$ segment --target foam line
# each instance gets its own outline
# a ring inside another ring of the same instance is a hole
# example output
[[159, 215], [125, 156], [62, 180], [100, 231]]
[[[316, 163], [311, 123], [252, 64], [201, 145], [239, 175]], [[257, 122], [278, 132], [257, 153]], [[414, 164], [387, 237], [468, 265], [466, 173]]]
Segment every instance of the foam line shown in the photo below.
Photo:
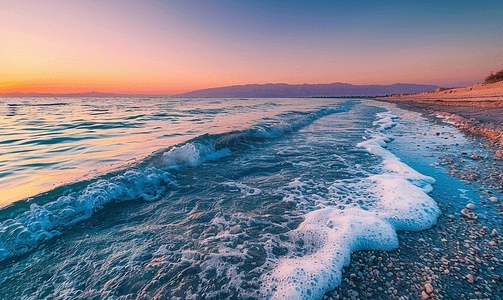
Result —
[[321, 299], [325, 293], [333, 289], [340, 284], [342, 276], [342, 268], [349, 264], [351, 252], [362, 250], [390, 250], [399, 246], [396, 231], [401, 230], [416, 231], [426, 229], [434, 225], [441, 212], [433, 199], [426, 194], [431, 191], [434, 179], [419, 173], [400, 161], [397, 157], [385, 149], [386, 143], [392, 141], [382, 133], [396, 125], [394, 122], [398, 117], [389, 113], [379, 113], [374, 130], [369, 131], [371, 138], [358, 145], [371, 153], [382, 157], [382, 174], [371, 176], [351, 182], [343, 182], [334, 183], [333, 190], [338, 190], [338, 185], [344, 186], [344, 191], [352, 191], [353, 203], [361, 203], [342, 209], [335, 207], [327, 200], [321, 209], [307, 213], [304, 222], [295, 230], [289, 233], [293, 240], [301, 240], [304, 245], [312, 245], [305, 256], [293, 256], [279, 260], [276, 267], [270, 272], [263, 275], [261, 291], [264, 298], [277, 299]]

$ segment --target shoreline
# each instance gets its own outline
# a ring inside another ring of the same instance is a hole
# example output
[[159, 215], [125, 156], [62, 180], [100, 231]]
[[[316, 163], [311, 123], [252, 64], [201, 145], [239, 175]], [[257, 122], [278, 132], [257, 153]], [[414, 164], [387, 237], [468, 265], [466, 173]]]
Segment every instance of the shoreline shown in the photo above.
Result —
[[[401, 107], [422, 113], [425, 115], [435, 114], [443, 117], [464, 131], [484, 136], [497, 144], [503, 150], [503, 81], [490, 84], [479, 84], [462, 88], [440, 88], [434, 91], [415, 94], [399, 94], [377, 99], [376, 100], [394, 103]], [[498, 156], [503, 159], [503, 151], [501, 151]]]
[[[501, 151], [503, 148], [503, 101], [498, 102], [502, 105], [502, 107], [470, 106], [471, 102], [457, 101], [449, 101], [447, 105], [436, 102], [425, 102], [417, 100], [384, 98], [379, 100], [396, 104], [400, 107], [421, 113], [427, 117], [430, 115], [436, 115], [447, 119], [448, 122], [456, 126], [463, 131], [483, 136], [487, 138], [493, 143], [497, 145]], [[503, 158], [503, 151], [497, 153], [499, 157]]]
[[[438, 164], [444, 167], [449, 176], [457, 178], [469, 185], [473, 184], [473, 190], [481, 197], [462, 204], [454, 202], [433, 191], [430, 196], [435, 200], [442, 211], [436, 225], [429, 229], [416, 232], [398, 231], [399, 247], [391, 251], [357, 251], [351, 255], [351, 263], [343, 269], [343, 275], [341, 285], [331, 292], [326, 293], [323, 299], [353, 300], [362, 299], [397, 299], [401, 300], [424, 299], [485, 299], [496, 300], [503, 299], [503, 229], [501, 218], [503, 214], [503, 132], [502, 128], [503, 108], [497, 107], [458, 105], [444, 105], [412, 99], [390, 97], [377, 100], [394, 103], [403, 108], [421, 113], [432, 122], [446, 122], [456, 126], [477, 142], [481, 148], [487, 149], [491, 156], [480, 157], [464, 153], [459, 153], [439, 159]], [[478, 209], [473, 211], [478, 218], [469, 218], [470, 214], [463, 215], [459, 209], [469, 202], [473, 202]], [[477, 164], [476, 168], [462, 166], [466, 160]], [[449, 100], [449, 104], [457, 104], [458, 101]]]

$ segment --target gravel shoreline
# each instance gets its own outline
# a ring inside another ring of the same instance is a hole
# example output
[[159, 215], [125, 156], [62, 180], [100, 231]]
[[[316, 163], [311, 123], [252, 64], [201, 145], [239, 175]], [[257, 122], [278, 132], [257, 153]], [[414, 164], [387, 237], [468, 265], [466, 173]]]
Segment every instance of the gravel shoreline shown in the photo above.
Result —
[[[430, 102], [424, 102], [420, 101], [395, 98], [383, 98], [384, 101], [394, 103], [403, 108], [422, 113], [427, 115], [434, 114], [448, 118], [450, 122], [465, 132], [476, 134], [486, 137], [496, 145], [503, 150], [503, 107], [492, 107], [470, 106], [470, 103], [466, 101], [458, 101], [456, 105], [451, 104], [437, 104]], [[503, 158], [503, 151], [501, 151], [499, 156]], [[503, 101], [498, 102], [503, 106]]]
[[[495, 156], [487, 157], [471, 157], [467, 152], [441, 158], [439, 164], [444, 165], [451, 176], [477, 186], [480, 199], [473, 202], [477, 205], [473, 211], [465, 207], [460, 215], [459, 205], [433, 191], [431, 195], [438, 204], [443, 213], [433, 228], [417, 232], [399, 232], [399, 248], [389, 252], [373, 251], [359, 251], [352, 254], [350, 265], [344, 268], [341, 285], [333, 291], [325, 294], [324, 299], [354, 300], [359, 299], [473, 299], [503, 300], [503, 223], [500, 218], [503, 213], [503, 162], [500, 158], [501, 145], [494, 139], [489, 140], [478, 137], [481, 146], [486, 147]], [[469, 109], [450, 106], [447, 108], [440, 105], [408, 101], [399, 105], [408, 109], [421, 112], [434, 121], [430, 114], [448, 110], [452, 114], [463, 114], [474, 122], [501, 125], [503, 114], [495, 109], [489, 113], [484, 112], [487, 108]], [[465, 159], [478, 163], [476, 168], [462, 168]], [[469, 134], [478, 132], [465, 130]], [[483, 212], [476, 207], [484, 208]]]
[[497, 229], [484, 226], [477, 221], [465, 217], [453, 219], [446, 216], [447, 208], [439, 202], [444, 215], [439, 218], [437, 225], [430, 229], [418, 232], [399, 232], [400, 247], [390, 252], [370, 251], [359, 251], [352, 254], [350, 265], [344, 269], [342, 284], [334, 291], [326, 294], [324, 299], [483, 299], [503, 299], [503, 253], [500, 246], [501, 238]]

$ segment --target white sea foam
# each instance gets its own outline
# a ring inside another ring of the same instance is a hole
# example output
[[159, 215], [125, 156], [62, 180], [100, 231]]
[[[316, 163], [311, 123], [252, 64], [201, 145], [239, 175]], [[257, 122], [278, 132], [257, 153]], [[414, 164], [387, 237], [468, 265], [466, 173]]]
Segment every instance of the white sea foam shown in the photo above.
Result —
[[[328, 291], [340, 284], [342, 268], [349, 264], [351, 252], [364, 249], [383, 250], [391, 250], [398, 246], [396, 230], [423, 230], [435, 224], [440, 211], [434, 200], [426, 194], [432, 190], [433, 178], [422, 175], [405, 164], [385, 148], [391, 138], [384, 136], [384, 130], [394, 127], [394, 121], [398, 117], [389, 113], [379, 113], [373, 132], [369, 131], [371, 138], [357, 145], [382, 158], [382, 174], [370, 176], [362, 179], [344, 180], [334, 183], [331, 189], [334, 198], [326, 199], [319, 209], [306, 214], [304, 222], [295, 230], [290, 233], [291, 239], [300, 241], [308, 247], [308, 253], [302, 256], [292, 256], [278, 260], [276, 268], [263, 276], [261, 291], [264, 298], [279, 299], [319, 299]], [[338, 199], [342, 196], [352, 199], [351, 204], [344, 207], [335, 206], [333, 199]]]
[[230, 150], [226, 148], [219, 150], [215, 150], [215, 147], [213, 145], [209, 145], [193, 142], [195, 143], [187, 143], [181, 146], [176, 146], [172, 148], [168, 151], [163, 154], [164, 166], [174, 168], [178, 168], [182, 166], [188, 166], [192, 167], [197, 166], [206, 161], [211, 161], [219, 159], [226, 156], [230, 155]]
[[381, 119], [373, 123], [378, 126], [377, 130], [371, 133], [371, 139], [365, 141], [358, 144], [359, 147], [362, 147], [372, 154], [377, 155], [383, 158], [383, 169], [387, 172], [399, 177], [404, 178], [412, 182], [417, 186], [423, 188], [424, 191], [428, 193], [432, 191], [431, 185], [436, 181], [432, 178], [421, 174], [402, 162], [394, 155], [385, 149], [387, 143], [392, 141], [392, 138], [384, 135], [385, 130], [393, 127], [397, 124], [393, 120], [398, 118], [398, 117], [389, 113], [380, 113], [376, 115]]

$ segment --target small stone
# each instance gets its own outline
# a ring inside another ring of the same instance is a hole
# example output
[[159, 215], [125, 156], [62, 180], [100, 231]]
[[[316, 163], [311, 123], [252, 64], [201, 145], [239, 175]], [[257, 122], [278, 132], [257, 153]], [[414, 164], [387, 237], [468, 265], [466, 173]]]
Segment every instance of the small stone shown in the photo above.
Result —
[[492, 246], [496, 246], [497, 244], [497, 242], [495, 241], [491, 241], [488, 243]]
[[472, 219], [476, 219], [477, 217], [473, 212], [467, 209], [463, 209], [461, 212], [462, 215], [468, 218]]
[[478, 160], [482, 158], [476, 154], [474, 154], [469, 157], [473, 160]]
[[427, 283], [426, 285], [425, 283], [425, 287], [426, 293], [431, 294], [433, 292], [433, 288], [431, 284]]
[[493, 197], [489, 197], [488, 200], [490, 202], [497, 203], [498, 201], [498, 199], [496, 197], [492, 196]]
[[475, 208], [475, 205], [472, 203], [470, 203], [466, 205], [466, 208], [472, 210], [476, 209]]
[[423, 299], [428, 299], [429, 297], [429, 295], [424, 291], [422, 291], [422, 295]]
[[474, 281], [474, 279], [472, 275], [471, 274], [467, 274], [469, 275], [466, 275], [466, 278], [469, 283], [473, 283]]
[[490, 235], [491, 236], [493, 237], [498, 236], [498, 233], [496, 229], [493, 229]]

